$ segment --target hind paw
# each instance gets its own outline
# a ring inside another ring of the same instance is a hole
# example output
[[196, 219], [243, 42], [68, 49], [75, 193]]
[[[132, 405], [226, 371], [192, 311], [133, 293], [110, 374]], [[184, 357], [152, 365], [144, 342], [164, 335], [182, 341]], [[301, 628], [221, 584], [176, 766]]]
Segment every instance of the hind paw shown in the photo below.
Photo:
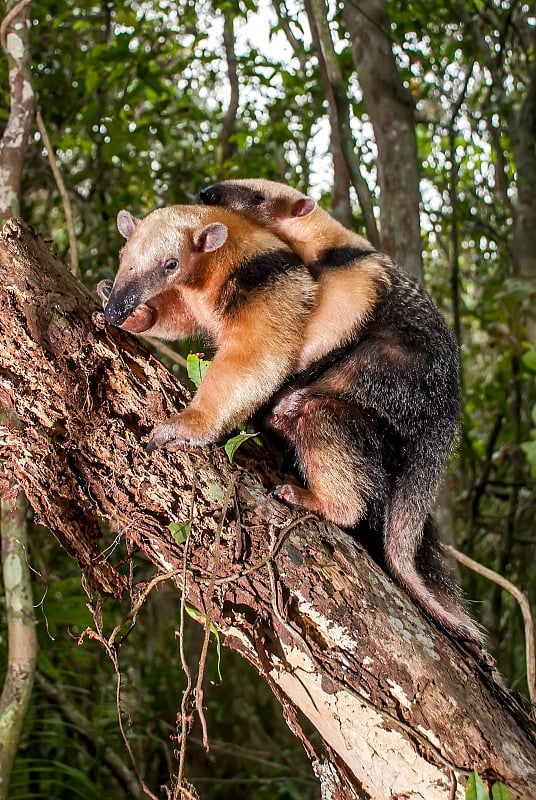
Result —
[[302, 507], [302, 502], [299, 493], [300, 489], [289, 484], [284, 484], [276, 487], [273, 491], [273, 495], [291, 507], [297, 508]]

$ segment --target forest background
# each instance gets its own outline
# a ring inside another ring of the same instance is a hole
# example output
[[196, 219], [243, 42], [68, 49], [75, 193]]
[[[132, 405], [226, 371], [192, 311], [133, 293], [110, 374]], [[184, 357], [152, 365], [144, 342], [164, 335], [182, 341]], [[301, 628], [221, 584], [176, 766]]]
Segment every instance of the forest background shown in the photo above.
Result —
[[[120, 243], [114, 220], [122, 207], [140, 216], [160, 205], [197, 202], [200, 188], [221, 178], [262, 176], [288, 182], [311, 194], [344, 223], [359, 230], [423, 280], [458, 335], [463, 357], [464, 413], [459, 445], [441, 495], [440, 519], [446, 537], [466, 553], [516, 583], [536, 607], [536, 580], [533, 567], [536, 459], [536, 358], [533, 310], [536, 285], [536, 60], [536, 4], [503, 0], [453, 0], [443, 3], [364, 0], [255, 3], [248, 0], [218, 2], [60, 3], [35, 0], [23, 8], [30, 22], [28, 71], [34, 95], [26, 97], [30, 134], [18, 196], [3, 197], [2, 219], [17, 213], [48, 238], [62, 260], [74, 260], [65, 210], [34, 115], [38, 104], [71, 203], [80, 278], [90, 287], [114, 275]], [[29, 556], [39, 626], [38, 676], [14, 773], [10, 798], [129, 797], [112, 752], [122, 757], [110, 663], [96, 643], [77, 644], [77, 637], [91, 621], [77, 567], [44, 530], [34, 525]], [[316, 798], [319, 790], [300, 747], [280, 719], [280, 710], [246, 664], [227, 651], [222, 658], [223, 685], [206, 692], [212, 751], [191, 747], [187, 774], [205, 798]], [[127, 680], [124, 703], [131, 720], [130, 740], [148, 784], [165, 783], [172, 771], [177, 702], [184, 681], [176, 656], [177, 599], [171, 591], [154, 592], [121, 656]], [[489, 632], [490, 647], [509, 686], [526, 693], [523, 630], [518, 607], [506, 592], [470, 571], [460, 575], [475, 614]], [[10, 103], [7, 58], [2, 54], [0, 125], [7, 132]], [[187, 632], [194, 652], [200, 633], [194, 623]], [[211, 680], [218, 683], [216, 654], [210, 653]], [[0, 649], [5, 660], [7, 640], [3, 632]]]

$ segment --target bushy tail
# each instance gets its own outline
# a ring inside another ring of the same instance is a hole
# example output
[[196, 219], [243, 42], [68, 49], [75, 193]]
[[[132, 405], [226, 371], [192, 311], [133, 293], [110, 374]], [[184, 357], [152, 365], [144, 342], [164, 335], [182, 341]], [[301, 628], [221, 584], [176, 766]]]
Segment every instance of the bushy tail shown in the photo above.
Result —
[[432, 514], [429, 514], [425, 521], [421, 540], [416, 555], [416, 566], [418, 571], [433, 591], [446, 595], [453, 600], [462, 603], [463, 593], [447, 566], [442, 556], [443, 546], [438, 525]]
[[426, 491], [426, 476], [416, 470], [404, 472], [387, 504], [384, 523], [384, 544], [387, 567], [393, 576], [406, 590], [411, 597], [443, 628], [458, 639], [472, 642], [483, 648], [483, 635], [465, 609], [460, 589], [449, 572], [442, 557], [442, 546], [437, 525], [429, 511], [433, 494]]

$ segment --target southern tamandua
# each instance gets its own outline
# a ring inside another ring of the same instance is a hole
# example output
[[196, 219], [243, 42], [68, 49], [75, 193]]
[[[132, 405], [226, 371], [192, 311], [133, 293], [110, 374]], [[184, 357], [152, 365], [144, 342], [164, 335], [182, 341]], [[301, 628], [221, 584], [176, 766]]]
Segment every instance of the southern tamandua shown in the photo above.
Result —
[[284, 243], [268, 230], [225, 209], [216, 209], [200, 206], [174, 206], [155, 210], [139, 222], [125, 210], [119, 212], [117, 222], [119, 231], [127, 240], [120, 254], [120, 265], [111, 290], [101, 283], [99, 291], [105, 302], [104, 315], [108, 322], [135, 332], [166, 339], [184, 338], [196, 335], [204, 338], [215, 350], [214, 358], [193, 400], [186, 409], [153, 429], [148, 447], [149, 453], [156, 447], [172, 450], [184, 445], [202, 445], [212, 442], [247, 418], [273, 395], [296, 368], [303, 337], [303, 328], [315, 301], [316, 287], [313, 279], [298, 257]]
[[443, 564], [439, 535], [431, 511], [440, 477], [457, 435], [461, 403], [458, 347], [442, 316], [423, 287], [358, 234], [344, 228], [310, 198], [290, 186], [260, 179], [224, 181], [206, 188], [199, 194], [206, 205], [227, 207], [262, 225], [282, 238], [304, 262], [320, 285], [317, 305], [307, 324], [297, 373], [276, 398], [267, 424], [292, 446], [307, 489], [289, 485], [279, 487], [276, 494], [291, 505], [311, 510], [342, 526], [354, 527], [364, 518], [382, 535], [385, 560], [392, 575], [435, 620], [457, 637], [482, 646], [483, 636], [462, 606], [459, 590]]

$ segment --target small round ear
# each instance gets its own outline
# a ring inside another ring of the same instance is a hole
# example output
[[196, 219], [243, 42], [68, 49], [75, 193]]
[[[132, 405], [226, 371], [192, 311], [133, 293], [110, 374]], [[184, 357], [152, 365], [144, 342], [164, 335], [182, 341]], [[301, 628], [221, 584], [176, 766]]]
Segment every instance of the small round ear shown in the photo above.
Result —
[[134, 218], [131, 213], [124, 209], [119, 212], [117, 218], [117, 227], [119, 232], [125, 239], [129, 238], [139, 221]]
[[220, 248], [226, 242], [228, 235], [228, 228], [222, 223], [219, 222], [209, 223], [209, 224], [202, 228], [195, 231], [193, 236], [194, 244], [199, 252], [211, 252]]
[[290, 216], [295, 217], [304, 217], [310, 214], [316, 207], [316, 202], [312, 199], [308, 197], [304, 197], [295, 202], [291, 208]]

